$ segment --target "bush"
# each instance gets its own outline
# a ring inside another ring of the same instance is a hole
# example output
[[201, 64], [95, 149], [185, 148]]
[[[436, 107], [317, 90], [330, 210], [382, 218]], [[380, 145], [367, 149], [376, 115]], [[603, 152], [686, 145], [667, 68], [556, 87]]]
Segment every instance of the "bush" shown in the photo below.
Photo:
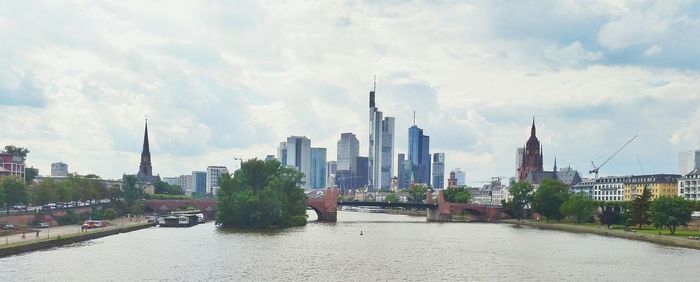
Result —
[[80, 218], [72, 210], [68, 210], [65, 216], [57, 217], [56, 220], [57, 221], [59, 225], [68, 225], [77, 224], [80, 222]]
[[117, 212], [116, 210], [112, 208], [108, 208], [103, 212], [104, 218], [111, 220], [115, 219], [117, 216]]
[[307, 222], [306, 216], [298, 215], [290, 218], [289, 221], [288, 226], [304, 226], [308, 223]]

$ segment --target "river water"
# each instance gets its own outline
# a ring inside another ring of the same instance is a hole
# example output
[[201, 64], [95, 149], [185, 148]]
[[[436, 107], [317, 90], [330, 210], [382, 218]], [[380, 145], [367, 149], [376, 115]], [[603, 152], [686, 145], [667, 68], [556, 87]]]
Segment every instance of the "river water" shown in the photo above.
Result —
[[153, 228], [102, 238], [68, 246], [14, 256], [0, 259], [0, 281], [128, 281], [151, 280], [185, 281], [224, 280], [273, 281], [373, 281], [378, 280], [443, 281], [559, 281], [563, 280], [578, 281], [698, 281], [700, 274], [700, 251], [656, 245], [649, 243], [592, 235], [540, 230], [501, 224], [461, 223], [427, 223], [424, 218], [398, 215], [340, 212], [335, 224], [312, 222], [307, 226], [279, 231], [257, 232], [219, 229], [211, 223], [188, 228]]

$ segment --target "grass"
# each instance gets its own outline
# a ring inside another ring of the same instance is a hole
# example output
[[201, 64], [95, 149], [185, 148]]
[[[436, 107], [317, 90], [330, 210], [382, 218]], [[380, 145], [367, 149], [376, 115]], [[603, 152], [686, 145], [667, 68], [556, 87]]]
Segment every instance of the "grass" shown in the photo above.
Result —
[[[658, 229], [652, 226], [644, 226], [640, 229], [637, 229], [638, 226], [634, 226], [626, 227], [622, 225], [612, 225], [613, 229], [618, 230], [624, 230], [628, 228], [634, 230], [639, 233], [649, 234], [654, 235], [665, 235], [669, 236], [685, 238], [692, 237], [700, 237], [700, 230], [689, 230], [682, 226], [677, 227], [675, 234], [671, 235], [669, 229]], [[563, 222], [550, 221], [549, 224], [557, 224], [577, 226], [582, 226], [591, 228], [595, 228], [599, 226], [599, 228], [608, 228], [604, 225], [602, 226], [596, 223], [586, 223], [578, 224], [567, 222]], [[544, 220], [539, 223], [546, 223]]]

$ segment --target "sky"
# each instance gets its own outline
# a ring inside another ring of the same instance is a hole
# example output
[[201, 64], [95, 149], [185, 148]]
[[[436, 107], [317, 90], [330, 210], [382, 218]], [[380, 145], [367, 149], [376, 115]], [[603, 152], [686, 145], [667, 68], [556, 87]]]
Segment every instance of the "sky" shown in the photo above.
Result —
[[378, 108], [388, 116], [396, 117], [395, 153], [405, 153], [414, 109], [417, 123], [431, 139], [431, 152], [445, 152], [447, 172], [456, 167], [466, 172], [467, 182], [476, 185], [495, 176], [510, 177], [515, 175], [515, 150], [527, 141], [533, 116], [543, 146], [545, 169], [551, 169], [555, 156], [559, 167], [571, 166], [588, 178], [592, 162], [599, 164], [637, 133], [640, 137], [600, 170], [600, 176], [651, 173], [678, 173], [678, 152], [700, 148], [700, 3], [689, 1], [268, 1], [0, 1], [0, 142], [29, 148], [28, 164], [49, 175], [51, 162], [67, 162], [70, 172], [113, 178], [138, 172], [145, 120], [148, 116], [153, 172], [165, 176], [176, 176], [213, 165], [238, 166], [233, 157], [256, 158], [275, 153], [277, 145], [291, 135], [309, 136], [313, 147], [327, 147], [329, 161], [336, 158], [336, 143], [344, 131], [358, 135], [361, 155], [368, 155], [368, 95], [376, 75]]

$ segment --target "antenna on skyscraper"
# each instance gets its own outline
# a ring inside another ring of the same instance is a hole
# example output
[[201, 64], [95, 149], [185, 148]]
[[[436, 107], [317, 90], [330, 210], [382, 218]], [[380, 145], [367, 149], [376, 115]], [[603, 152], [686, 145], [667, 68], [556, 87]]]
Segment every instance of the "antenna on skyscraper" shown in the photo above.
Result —
[[376, 73], [374, 76], [373, 91], [376, 92]]
[[415, 127], [416, 123], [416, 113], [414, 109], [413, 114], [413, 124]]

